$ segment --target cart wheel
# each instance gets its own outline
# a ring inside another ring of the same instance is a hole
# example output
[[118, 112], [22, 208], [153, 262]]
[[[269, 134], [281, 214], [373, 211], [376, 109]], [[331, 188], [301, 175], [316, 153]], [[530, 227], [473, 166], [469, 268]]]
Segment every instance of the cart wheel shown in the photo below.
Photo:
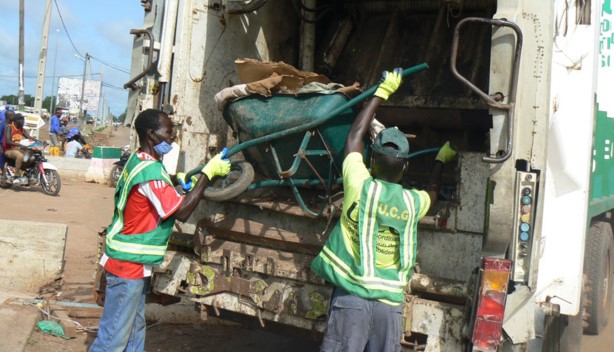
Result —
[[222, 201], [229, 200], [241, 194], [247, 189], [254, 178], [254, 172], [253, 168], [249, 162], [242, 160], [240, 161], [232, 162], [230, 172], [227, 176], [215, 178], [211, 184], [204, 190], [204, 198], [215, 201]]

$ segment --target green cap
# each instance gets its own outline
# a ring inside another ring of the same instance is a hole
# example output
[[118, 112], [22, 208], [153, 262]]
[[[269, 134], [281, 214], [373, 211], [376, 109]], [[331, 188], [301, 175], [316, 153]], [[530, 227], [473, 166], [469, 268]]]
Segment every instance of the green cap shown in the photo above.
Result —
[[410, 147], [407, 138], [404, 133], [400, 131], [397, 127], [391, 127], [383, 130], [377, 135], [372, 146], [373, 151], [383, 155], [405, 159], [409, 157]]

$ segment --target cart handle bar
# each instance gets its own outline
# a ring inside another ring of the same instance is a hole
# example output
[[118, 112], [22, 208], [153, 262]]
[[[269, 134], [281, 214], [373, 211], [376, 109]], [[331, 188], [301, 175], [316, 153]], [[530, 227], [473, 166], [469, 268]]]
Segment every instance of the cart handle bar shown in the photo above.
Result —
[[[364, 92], [348, 101], [330, 112], [321, 119], [315, 120], [303, 125], [294, 127], [289, 129], [253, 139], [233, 146], [227, 152], [225, 157], [229, 158], [233, 155], [245, 149], [261, 143], [288, 136], [297, 133], [309, 130], [328, 121], [339, 114], [363, 101], [374, 94], [379, 85], [379, 83], [372, 86]], [[406, 77], [413, 74], [429, 68], [428, 63], [423, 63], [403, 70], [402, 77]], [[185, 176], [188, 178], [198, 173], [203, 168], [200, 166], [192, 170]]]

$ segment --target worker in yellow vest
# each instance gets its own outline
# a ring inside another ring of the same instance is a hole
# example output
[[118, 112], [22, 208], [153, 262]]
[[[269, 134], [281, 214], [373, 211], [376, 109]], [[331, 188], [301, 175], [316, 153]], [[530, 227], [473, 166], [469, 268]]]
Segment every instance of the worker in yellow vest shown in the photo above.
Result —
[[340, 220], [330, 234], [324, 247], [312, 263], [311, 267], [318, 275], [335, 286], [330, 305], [326, 332], [320, 351], [400, 351], [402, 306], [404, 299], [404, 288], [408, 285], [416, 258], [417, 238], [417, 224], [435, 201], [439, 191], [443, 164], [453, 159], [457, 155], [447, 142], [438, 152], [427, 191], [403, 188], [399, 183], [407, 169], [410, 148], [406, 135], [395, 127], [383, 129], [375, 138], [372, 148], [371, 172], [363, 162], [363, 141], [377, 109], [401, 85], [402, 69], [398, 68], [391, 72], [384, 72], [381, 83], [372, 98], [358, 115], [351, 128], [345, 146], [345, 157], [342, 168], [344, 191], [343, 209]]

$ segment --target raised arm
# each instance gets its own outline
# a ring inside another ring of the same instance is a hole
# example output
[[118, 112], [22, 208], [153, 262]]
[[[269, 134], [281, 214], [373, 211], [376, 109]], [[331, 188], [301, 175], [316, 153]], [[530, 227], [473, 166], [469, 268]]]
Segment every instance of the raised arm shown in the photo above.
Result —
[[364, 137], [368, 130], [372, 120], [375, 116], [375, 112], [383, 100], [378, 97], [373, 97], [360, 112], [351, 127], [346, 142], [344, 154], [346, 156], [353, 152], [358, 152], [362, 153], [364, 149]]
[[401, 83], [402, 79], [402, 68], [395, 68], [392, 72], [388, 71], [383, 71], [381, 82], [373, 97], [360, 112], [351, 127], [346, 142], [344, 154], [346, 156], [353, 152], [358, 152], [362, 153], [364, 146], [363, 140], [375, 115], [376, 110], [383, 101], [387, 100], [389, 96], [397, 90]]

